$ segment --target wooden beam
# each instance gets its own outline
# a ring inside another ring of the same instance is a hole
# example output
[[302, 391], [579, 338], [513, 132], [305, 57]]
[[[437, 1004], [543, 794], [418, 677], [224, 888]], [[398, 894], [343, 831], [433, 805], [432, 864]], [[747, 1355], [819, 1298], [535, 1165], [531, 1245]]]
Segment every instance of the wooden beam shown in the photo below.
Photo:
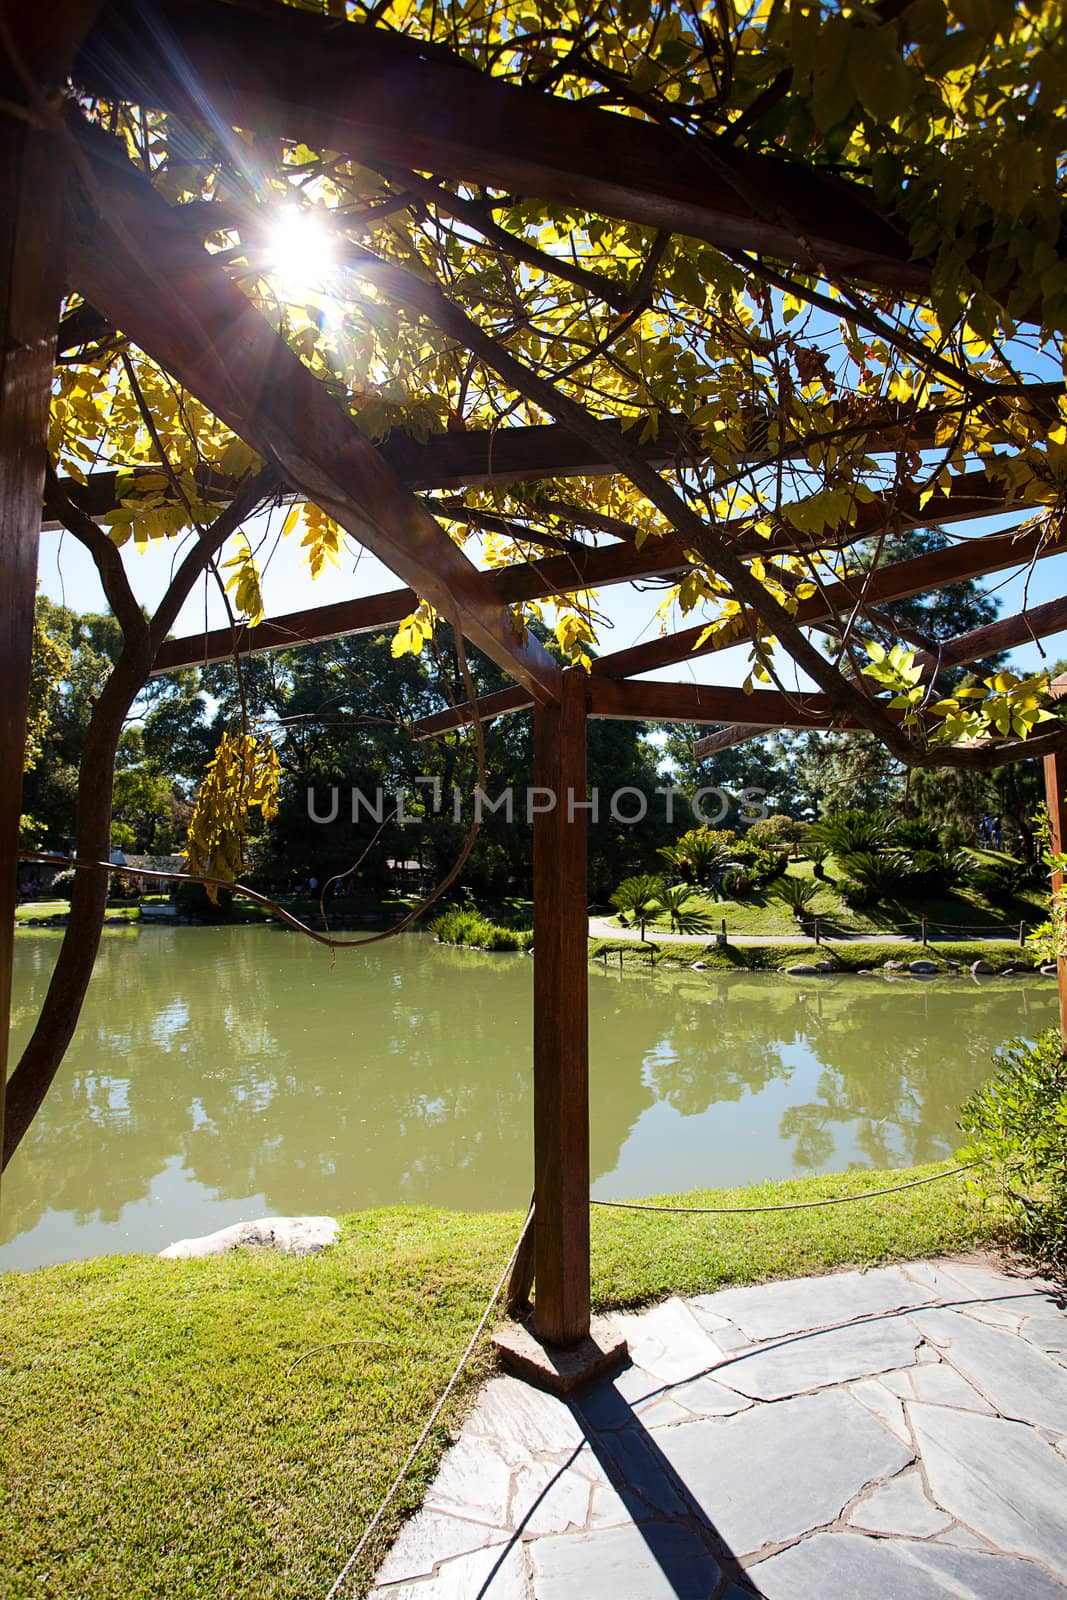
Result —
[[272, 618], [254, 626], [242, 624], [235, 630], [224, 628], [189, 637], [167, 640], [158, 650], [153, 669], [157, 673], [232, 659], [235, 653], [242, 655], [287, 649], [295, 646], [375, 631], [394, 625], [410, 614], [418, 603], [418, 596], [410, 589], [401, 589], [363, 598], [352, 599]]
[[[918, 652], [915, 658], [917, 664], [928, 670], [944, 671], [974, 662], [1067, 628], [1067, 598], [1058, 598], [1045, 604], [983, 626], [946, 642], [939, 652]], [[694, 759], [700, 761], [766, 733], [767, 727], [756, 724], [728, 726], [695, 742], [693, 749]], [[863, 731], [860, 724], [850, 719], [838, 724], [837, 731]], [[1053, 689], [1064, 681], [1057, 679]]]
[[559, 707], [534, 707], [534, 802], [552, 806], [533, 815], [534, 957], [535, 1331], [543, 1342], [565, 1347], [576, 1344], [590, 1332], [590, 1293], [588, 1045], [588, 965], [586, 761], [586, 674], [580, 668], [564, 670], [562, 699]]
[[[419, 439], [394, 429], [376, 447], [406, 487], [419, 492], [510, 485], [552, 478], [612, 476], [616, 467], [560, 423], [486, 428]], [[906, 428], [890, 406], [866, 417], [857, 407], [832, 403], [821, 416], [825, 428], [871, 428], [870, 451], [893, 451], [906, 443], [915, 450], [933, 444], [939, 412], [918, 413]], [[664, 467], [708, 458], [714, 451], [714, 440], [704, 443], [682, 415], [660, 421], [655, 440], [645, 439], [646, 418], [625, 424], [602, 419], [607, 429], [620, 434], [651, 466]], [[812, 439], [798, 436], [781, 444], [777, 441], [778, 422], [762, 412], [751, 412], [744, 423], [746, 440], [738, 449], [738, 459], [754, 465], [774, 454], [788, 460], [804, 455]], [[936, 502], [940, 521], [1003, 509], [1004, 493], [987, 498], [982, 489], [992, 481], [982, 472], [962, 475], [950, 496]], [[60, 480], [66, 496], [88, 515], [98, 519], [118, 505], [120, 469], [90, 473], [85, 484], [69, 479]], [[784, 523], [759, 543], [763, 550], [783, 551], [811, 547], [812, 539]], [[213, 473], [204, 479], [204, 489], [228, 500], [236, 491], [236, 481]], [[974, 510], [953, 509], [968, 484], [976, 497]], [[159, 477], [159, 466], [139, 465], [126, 470]], [[47, 517], [42, 528], [49, 531], [60, 525]], [[81, 306], [67, 321], [79, 320], [86, 308]], [[286, 489], [282, 498], [297, 499], [295, 491]]]
[[738, 687], [650, 681], [624, 681], [592, 677], [589, 684], [589, 716], [638, 721], [762, 725], [764, 731], [779, 727], [830, 728], [843, 719], [841, 712], [835, 712], [830, 697], [821, 693], [804, 693], [788, 696], [777, 690], [758, 690], [748, 693]]
[[[1046, 798], [1050, 822], [1050, 851], [1056, 857], [1067, 854], [1067, 751], [1058, 751], [1044, 757], [1044, 770]], [[1061, 1038], [1067, 1052], [1067, 955], [1060, 954], [1057, 961], [1058, 992]], [[1065, 891], [1064, 874], [1055, 868], [1050, 876], [1053, 899], [1061, 901]]]
[[[592, 452], [585, 443], [560, 424], [545, 424], [435, 435], [422, 440], [395, 429], [376, 446], [381, 456], [407, 488], [418, 492], [509, 485], [548, 478], [606, 476], [614, 472], [613, 464]], [[611, 431], [620, 434], [652, 465], [660, 467], [707, 453], [694, 447], [691, 435], [683, 434], [684, 418], [661, 429], [656, 441], [640, 441], [645, 421], [623, 425], [606, 422]], [[91, 472], [85, 484], [62, 479], [65, 494], [88, 515], [99, 519], [119, 504], [118, 483], [120, 471]], [[236, 482], [213, 474], [204, 482], [204, 489], [228, 500], [236, 490]], [[159, 475], [159, 466], [145, 465], [132, 468], [134, 475]], [[287, 500], [300, 498], [291, 488], [282, 495]], [[60, 526], [53, 520], [45, 520], [45, 529]]]
[[506, 610], [485, 597], [475, 568], [393, 472], [344, 411], [204, 249], [198, 239], [130, 163], [117, 142], [72, 113], [70, 127], [80, 153], [78, 187], [69, 213], [73, 238], [72, 271], [78, 289], [266, 460], [277, 463], [286, 479], [373, 552], [415, 590], [450, 618], [456, 617], [466, 636], [541, 701], [559, 697], [560, 668], [535, 639], [519, 642]]
[[944, 671], [980, 660], [1049, 636], [1067, 628], [1067, 597], [1059, 597], [1046, 603], [992, 622], [947, 641], [935, 652], [918, 652], [915, 657], [916, 664], [929, 671]]
[[[684, 571], [690, 564], [679, 547], [664, 539], [648, 539], [640, 551], [625, 543], [591, 547], [585, 552], [550, 557], [478, 574], [488, 603], [504, 606], [532, 599], [542, 599], [577, 588], [603, 587], [637, 578]], [[399, 621], [413, 610], [418, 598], [410, 588], [287, 614], [239, 631], [236, 642], [241, 653], [256, 653], [371, 631]], [[157, 656], [154, 671], [167, 671], [232, 658], [236, 641], [230, 628], [166, 641]]]
[[766, 726], [759, 724], [735, 724], [721, 729], [694, 742], [693, 757], [698, 761], [706, 759], [720, 752], [746, 743], [755, 738], [765, 736], [769, 731]]
[[[826, 586], [822, 591], [799, 604], [794, 618], [799, 625], [813, 625], [891, 602], [1067, 551], [1067, 543], [1054, 542], [1040, 528], [967, 539], [904, 562], [892, 563]], [[706, 622], [599, 658], [593, 665], [594, 675], [620, 679], [700, 657], [745, 640], [745, 632], [700, 643]]]
[[778, 157], [754, 156], [722, 144], [712, 165], [699, 141], [635, 118], [499, 81], [440, 48], [391, 32], [278, 7], [253, 9], [206, 0], [159, 0], [147, 11], [138, 0], [114, 0], [79, 60], [76, 81], [94, 93], [122, 98], [347, 154], [367, 164], [383, 163], [501, 188], [809, 266], [850, 273], [891, 287], [920, 291], [929, 284], [929, 264], [912, 260], [906, 231], [879, 214], [868, 190]]
[[[469, 702], [463, 702], [444, 711], [421, 718], [412, 725], [411, 732], [416, 739], [428, 738], [469, 726], [474, 720]], [[478, 721], [485, 722], [500, 716], [527, 709], [534, 703], [531, 696], [518, 685], [480, 698], [476, 703]]]
[[[481, 586], [503, 606], [585, 588], [598, 588], [651, 576], [674, 576], [687, 571], [693, 564], [678, 542], [661, 536], [647, 539], [640, 549], [624, 542], [590, 547], [584, 552], [550, 557], [481, 573]], [[405, 590], [362, 600], [347, 601], [279, 617], [240, 633], [239, 650], [251, 653], [366, 631], [404, 618], [417, 602], [412, 590]], [[684, 631], [600, 658], [594, 666], [594, 674], [622, 677], [679, 661], [693, 654], [692, 644], [703, 628]], [[997, 491], [996, 480], [984, 473], [964, 474], [936, 504], [937, 516], [915, 509], [916, 520], [935, 522], [976, 514], [977, 505], [987, 514]], [[156, 660], [157, 672], [229, 658], [234, 652], [233, 634], [226, 629], [166, 642]], [[796, 549], [805, 536], [798, 533], [792, 539], [784, 528], [767, 540], [751, 533], [734, 546], [743, 555], [764, 555], [770, 550]], [[884, 523], [889, 508], [881, 501], [875, 518], [866, 505], [855, 538], [866, 537]], [[98, 492], [70, 485], [71, 495], [85, 510]], [[900, 573], [908, 564], [900, 563], [883, 570]], [[1005, 509], [1002, 492], [998, 509]]]

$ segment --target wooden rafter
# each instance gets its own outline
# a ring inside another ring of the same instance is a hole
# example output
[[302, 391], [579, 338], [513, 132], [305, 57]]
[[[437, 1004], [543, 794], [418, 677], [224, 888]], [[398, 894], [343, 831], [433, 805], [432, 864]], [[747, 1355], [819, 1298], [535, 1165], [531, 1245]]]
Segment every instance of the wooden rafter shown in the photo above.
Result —
[[72, 268], [78, 289], [217, 415], [312, 500], [447, 616], [457, 618], [469, 638], [542, 701], [553, 702], [559, 694], [560, 669], [536, 640], [518, 641], [506, 610], [488, 598], [479, 585], [477, 571], [317, 380], [204, 249], [198, 239], [127, 160], [116, 141], [74, 117], [70, 124], [84, 163], [69, 217], [77, 249]]
[[[1014, 567], [1064, 551], [1067, 546], [1049, 538], [1045, 529], [1032, 528], [964, 540], [906, 561], [890, 564], [823, 587], [819, 593], [799, 603], [794, 617], [799, 625], [815, 625], [959, 582]], [[705, 622], [600, 658], [593, 665], [594, 675], [623, 679], [702, 656], [744, 641], [744, 633], [723, 634], [701, 641], [707, 627]]]
[[[156, 659], [157, 672], [227, 659], [235, 653], [256, 653], [368, 631], [399, 621], [411, 612], [417, 596], [409, 589], [288, 614], [236, 632], [225, 628], [166, 642]], [[583, 554], [570, 553], [487, 571], [480, 576], [483, 588], [503, 606], [588, 588], [597, 588], [653, 576], [678, 576], [694, 564], [675, 540], [653, 536], [640, 547], [622, 543], [589, 547]], [[967, 473], [920, 508], [917, 490], [904, 491], [893, 505], [886, 499], [862, 504], [851, 538], [866, 538], [883, 526], [890, 509], [904, 527], [949, 521], [995, 510], [1021, 509], [1025, 501], [1006, 501], [1004, 488], [988, 473]], [[601, 658], [594, 666], [595, 673], [623, 677], [692, 656], [691, 642], [703, 629], [693, 629]], [[810, 537], [783, 527], [768, 539], [746, 531], [733, 546], [743, 556], [793, 552]], [[915, 582], [915, 575], [904, 562], [881, 570], [898, 574], [898, 581]], [[973, 543], [982, 561], [989, 559], [982, 543]], [[972, 575], [997, 569], [980, 565]], [[626, 664], [632, 660], [649, 662], [649, 666]], [[907, 517], [901, 508], [903, 503], [911, 508]], [[882, 601], [903, 596], [884, 594]], [[959, 581], [958, 574], [945, 581]]]
[[[936, 652], [916, 652], [915, 663], [930, 671], [946, 671], [1051, 635], [1067, 628], [1067, 597], [1058, 597], [1052, 601], [982, 626], [945, 642]], [[767, 733], [766, 725], [755, 723], [728, 726], [695, 742], [693, 749], [695, 759], [702, 760]], [[841, 731], [861, 731], [858, 724], [849, 720], [839, 724]]]
[[293, 139], [357, 158], [499, 187], [806, 265], [818, 264], [912, 292], [928, 284], [929, 267], [912, 260], [906, 232], [879, 214], [865, 190], [782, 160], [722, 147], [713, 169], [700, 146], [647, 122], [501, 82], [442, 50], [369, 26], [336, 22], [281, 7], [248, 9], [211, 0], [158, 0], [148, 11], [135, 0], [113, 0], [78, 61], [76, 77], [88, 90]]

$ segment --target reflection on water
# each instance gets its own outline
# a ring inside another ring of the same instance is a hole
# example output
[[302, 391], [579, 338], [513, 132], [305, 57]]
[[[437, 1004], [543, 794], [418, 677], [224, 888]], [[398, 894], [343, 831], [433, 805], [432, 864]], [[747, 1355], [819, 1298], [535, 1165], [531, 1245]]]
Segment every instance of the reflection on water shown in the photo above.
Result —
[[[0, 1233], [0, 1267], [28, 1266], [115, 1250], [151, 1249], [255, 1214], [344, 1211], [401, 1201], [477, 1209], [521, 1206], [531, 1190], [531, 960], [458, 951], [416, 934], [336, 957], [280, 929], [174, 927], [106, 937], [77, 1035], [42, 1111], [5, 1177]], [[1034, 1033], [1056, 1020], [1055, 986], [1038, 980], [898, 982], [841, 978], [800, 982], [763, 974], [619, 973], [591, 969], [592, 1173], [597, 1197], [617, 1198], [845, 1167], [903, 1165], [939, 1158], [954, 1148], [956, 1108], [987, 1072], [992, 1051], [1011, 1035]], [[55, 934], [18, 935], [14, 1055], [32, 1026], [59, 943]]]

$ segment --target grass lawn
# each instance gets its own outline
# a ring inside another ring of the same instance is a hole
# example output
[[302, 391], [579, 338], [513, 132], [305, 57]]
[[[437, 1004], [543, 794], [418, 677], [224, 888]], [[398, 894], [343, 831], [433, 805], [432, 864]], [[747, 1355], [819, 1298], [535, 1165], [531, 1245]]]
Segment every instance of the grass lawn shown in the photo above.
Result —
[[[831, 883], [821, 883], [819, 893], [806, 910], [807, 917], [818, 915], [831, 934], [913, 931], [922, 916], [926, 916], [935, 935], [943, 924], [945, 932], [963, 938], [986, 929], [993, 933], [1017, 928], [1021, 920], [1034, 927], [1048, 917], [1048, 896], [1041, 888], [1026, 889], [1006, 904], [994, 905], [971, 889], [961, 887], [941, 894], [899, 895], [876, 905], [853, 910], [845, 906]], [[766, 889], [752, 892], [739, 901], [720, 901], [705, 895], [698, 895], [717, 930], [721, 919], [726, 918], [728, 933], [781, 935], [797, 931], [797, 923], [788, 908]], [[812, 862], [803, 859], [789, 862], [787, 873], [806, 880], [813, 880]], [[650, 929], [668, 930], [670, 920], [662, 914], [648, 924]], [[1004, 859], [991, 852], [974, 852], [985, 866]], [[831, 857], [825, 867], [831, 879], [838, 874]]]
[[[324, 1594], [376, 1507], [478, 1318], [521, 1225], [518, 1215], [473, 1215], [400, 1208], [348, 1217], [339, 1246], [303, 1261], [241, 1251], [203, 1262], [171, 1262], [143, 1256], [116, 1257], [0, 1277], [0, 1356], [5, 1392], [0, 1449], [7, 1492], [0, 1502], [0, 1589], [7, 1600], [156, 1600], [304, 1600]], [[866, 1204], [767, 1217], [685, 1218], [593, 1211], [594, 1297], [599, 1308], [634, 1305], [674, 1292], [707, 1291], [724, 1284], [976, 1247], [995, 1226], [954, 1179]], [[773, 1202], [874, 1188], [902, 1177], [852, 1173], [689, 1197], [690, 1204]], [[402, 1515], [416, 1505], [448, 1438], [443, 1425], [383, 1529], [351, 1593], [362, 1593]], [[450, 1419], [453, 1427], [492, 1358], [486, 1345], [466, 1379]]]
[[688, 965], [700, 961], [710, 970], [756, 970], [777, 971], [795, 962], [828, 961], [837, 972], [855, 972], [882, 967], [887, 960], [908, 961], [921, 958], [943, 964], [947, 973], [951, 964], [963, 968], [982, 958], [998, 969], [1027, 955], [1016, 942], [987, 940], [977, 943], [940, 942], [923, 948], [917, 943], [880, 943], [876, 940], [859, 940], [845, 944], [815, 946], [810, 940], [794, 944], [721, 946], [703, 939], [665, 942], [657, 946], [654, 932], [649, 933], [646, 942], [590, 939], [589, 958], [616, 964], [621, 956], [624, 963], [639, 965]]

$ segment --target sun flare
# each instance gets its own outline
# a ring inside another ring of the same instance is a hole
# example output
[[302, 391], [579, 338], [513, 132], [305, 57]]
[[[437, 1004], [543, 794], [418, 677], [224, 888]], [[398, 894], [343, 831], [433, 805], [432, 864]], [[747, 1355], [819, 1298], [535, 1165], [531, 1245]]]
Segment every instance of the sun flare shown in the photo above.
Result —
[[270, 276], [279, 294], [287, 301], [298, 301], [324, 289], [336, 263], [335, 243], [327, 224], [319, 213], [295, 206], [286, 206], [278, 215], [269, 235]]

